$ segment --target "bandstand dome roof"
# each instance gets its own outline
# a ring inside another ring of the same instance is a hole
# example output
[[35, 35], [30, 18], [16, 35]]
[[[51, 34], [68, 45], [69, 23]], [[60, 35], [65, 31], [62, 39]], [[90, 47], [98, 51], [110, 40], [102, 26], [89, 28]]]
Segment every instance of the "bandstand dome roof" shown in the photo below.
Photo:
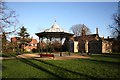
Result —
[[61, 28], [60, 27], [56, 22], [55, 20], [55, 22], [51, 27], [51, 28], [46, 29], [42, 32], [38, 33], [34, 33], [39, 37], [51, 37], [60, 38], [63, 37], [61, 38], [65, 37], [64, 38], [68, 36], [69, 37], [73, 36], [75, 34], [68, 33], [70, 32], [65, 31]]
[[46, 29], [45, 28], [44, 32], [64, 32], [64, 30], [63, 29], [59, 27], [59, 26], [56, 22], [50, 27], [52, 28]]

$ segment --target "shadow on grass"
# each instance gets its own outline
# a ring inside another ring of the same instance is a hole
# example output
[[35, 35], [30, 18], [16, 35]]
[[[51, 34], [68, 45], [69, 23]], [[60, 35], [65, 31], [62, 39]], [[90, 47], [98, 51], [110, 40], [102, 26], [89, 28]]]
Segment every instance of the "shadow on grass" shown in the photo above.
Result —
[[96, 59], [84, 59], [84, 60], [93, 62], [97, 63], [101, 63], [107, 65], [107, 64], [110, 65], [120, 65], [120, 62], [109, 61]]
[[44, 68], [28, 60], [24, 58], [19, 58], [18, 60], [25, 63], [26, 64], [27, 64], [39, 70], [41, 70], [50, 74], [56, 77], [57, 78], [63, 79], [61, 78], [63, 77], [58, 76], [60, 75], [55, 74]]
[[[41, 62], [50, 66], [56, 67], [58, 69], [62, 70], [64, 73], [65, 71], [68, 72], [82, 76], [84, 76], [89, 79], [94, 79], [96, 78], [88, 75], [83, 74], [73, 71], [60, 67], [47, 62], [41, 60], [33, 59], [40, 62]], [[63, 73], [62, 72], [62, 74], [63, 74]]]
[[[56, 71], [54, 72], [53, 72], [40, 66], [41, 65], [38, 65], [32, 62], [27, 59], [23, 58], [17, 58], [17, 60], [18, 60], [33, 67], [39, 70], [41, 70], [45, 72], [54, 76], [55, 78], [62, 79], [66, 78], [65, 72], [66, 73], [67, 72], [77, 75], [84, 76], [82, 77], [90, 79], [94, 79], [96, 78], [88, 75], [87, 75], [76, 72], [63, 68], [52, 64], [41, 60], [32, 59], [32, 60], [37, 61], [41, 63], [43, 63], [49, 66], [55, 67], [55, 69], [53, 68], [52, 70]], [[57, 71], [59, 73], [60, 71], [60, 74], [57, 74]], [[60, 69], [59, 71], [57, 70]], [[31, 59], [30, 58], [30, 60], [31, 60]], [[31, 77], [31, 79], [32, 79], [32, 78]], [[69, 78], [68, 77], [68, 79], [69, 79]]]
[[3, 68], [1, 68], [2, 70], [2, 71], [8, 68], [6, 67], [2, 65], [2, 66], [0, 66], [1, 67]]
[[107, 64], [117, 65], [120, 64], [120, 54], [101, 54], [99, 55], [91, 55], [91, 58], [89, 59], [84, 59], [87, 60], [98, 62], [101, 62]]
[[15, 53], [2, 53], [2, 57], [16, 57], [17, 54]]
[[120, 54], [112, 54], [114, 53], [111, 54], [107, 53], [103, 53], [98, 55], [94, 54], [90, 56], [92, 57], [99, 58], [107, 58], [116, 59], [120, 59]]

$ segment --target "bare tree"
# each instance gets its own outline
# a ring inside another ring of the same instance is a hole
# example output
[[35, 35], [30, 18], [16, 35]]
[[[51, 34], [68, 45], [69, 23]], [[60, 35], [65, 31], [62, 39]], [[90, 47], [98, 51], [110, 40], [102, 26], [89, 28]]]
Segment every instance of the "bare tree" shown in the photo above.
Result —
[[7, 51], [8, 44], [7, 46], [8, 43], [7, 40], [7, 36], [11, 34], [11, 33], [15, 33], [17, 29], [18, 29], [20, 28], [16, 28], [17, 22], [18, 24], [17, 16], [15, 12], [16, 11], [14, 11], [6, 6], [6, 4], [0, 0], [0, 35], [2, 35], [2, 38], [0, 38], [1, 44], [0, 42], [0, 46], [2, 43], [2, 49], [0, 49], [0, 51], [2, 51], [6, 50]]
[[114, 14], [113, 13], [113, 17], [114, 23], [111, 25], [109, 25], [110, 29], [111, 29], [112, 35], [115, 39], [113, 41], [113, 46], [112, 44], [113, 48], [113, 51], [118, 52], [116, 51], [120, 52], [120, 14], [116, 14], [118, 13]]
[[113, 18], [114, 22], [111, 26], [110, 24], [109, 26], [112, 32], [112, 36], [119, 39], [120, 37], [120, 14], [113, 14]]
[[83, 24], [78, 24], [74, 25], [69, 29], [73, 31], [71, 32], [73, 32], [75, 36], [81, 36], [82, 34], [83, 29], [85, 31], [85, 35], [90, 34], [91, 33], [89, 28]]
[[11, 10], [13, 9], [8, 8], [4, 2], [0, 1], [0, 34], [4, 32], [7, 34], [14, 33], [17, 29], [16, 30], [16, 25], [18, 22], [17, 17], [16, 19], [17, 16], [15, 12], [16, 11]]

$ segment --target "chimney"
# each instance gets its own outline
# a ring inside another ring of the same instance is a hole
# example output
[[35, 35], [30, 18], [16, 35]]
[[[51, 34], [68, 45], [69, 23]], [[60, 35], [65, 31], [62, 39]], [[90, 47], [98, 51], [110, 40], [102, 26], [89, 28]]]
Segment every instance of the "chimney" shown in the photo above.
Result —
[[82, 36], [85, 36], [85, 31], [86, 30], [82, 29]]
[[104, 35], [102, 39], [104, 40]]
[[98, 34], [98, 28], [96, 28], [96, 34]]

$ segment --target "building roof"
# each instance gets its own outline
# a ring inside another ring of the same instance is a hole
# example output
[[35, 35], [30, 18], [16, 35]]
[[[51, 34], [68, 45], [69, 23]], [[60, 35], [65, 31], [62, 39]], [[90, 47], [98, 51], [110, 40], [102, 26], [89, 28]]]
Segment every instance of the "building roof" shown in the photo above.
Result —
[[[11, 40], [11, 42], [16, 42], [20, 40], [20, 37], [12, 37]], [[32, 39], [30, 43], [28, 44], [37, 44], [37, 40], [36, 39]]]
[[11, 40], [11, 42], [15, 42], [20, 40], [20, 37], [12, 37]]
[[52, 27], [43, 31], [46, 32], [63, 32], [65, 31], [61, 28], [59, 26], [57, 23], [55, 23], [51, 26]]
[[33, 40], [29, 43], [32, 44], [37, 44], [37, 40], [35, 39], [31, 39]]
[[109, 42], [114, 40], [114, 38], [106, 38], [100, 37], [100, 39], [105, 41], [109, 41]]
[[[88, 35], [80, 36], [74, 37], [76, 41], [81, 40], [94, 40], [99, 39], [99, 35], [97, 34], [90, 34]], [[97, 37], [97, 38], [96, 39], [96, 37]]]

